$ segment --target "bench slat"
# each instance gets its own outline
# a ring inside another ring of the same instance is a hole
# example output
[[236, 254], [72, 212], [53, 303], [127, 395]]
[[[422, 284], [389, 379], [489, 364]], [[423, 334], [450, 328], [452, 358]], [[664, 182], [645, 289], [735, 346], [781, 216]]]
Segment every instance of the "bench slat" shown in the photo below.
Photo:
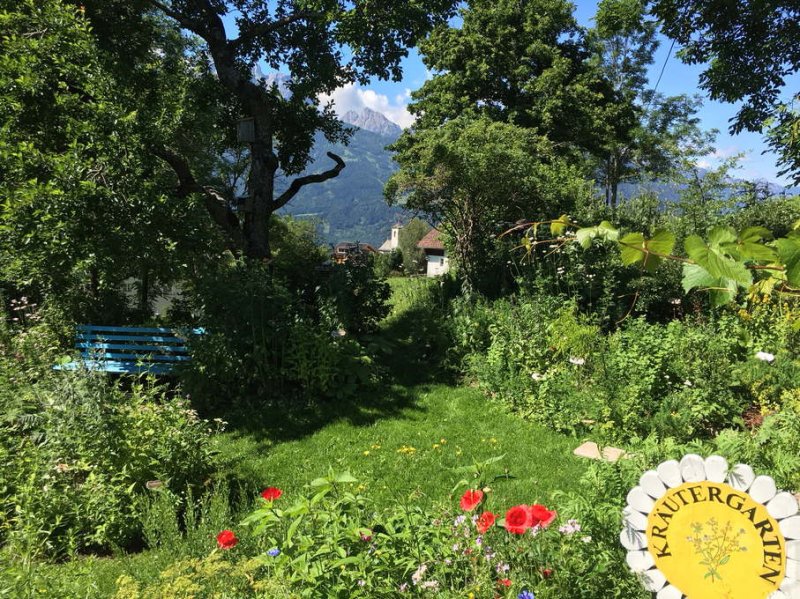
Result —
[[190, 356], [184, 355], [154, 355], [146, 354], [118, 353], [106, 352], [99, 355], [94, 352], [82, 352], [82, 355], [86, 358], [94, 359], [101, 358], [111, 361], [115, 360], [122, 361], [138, 362], [163, 361], [167, 362], [190, 361]]
[[78, 325], [75, 329], [82, 331], [99, 331], [122, 332], [126, 332], [131, 331], [141, 333], [172, 333], [173, 329], [162, 327], [138, 327], [116, 326], [90, 325]]
[[184, 339], [176, 336], [168, 337], [164, 336], [124, 335], [108, 335], [80, 333], [75, 336], [77, 340], [90, 342], [97, 341], [101, 342], [108, 341], [123, 341], [138, 342], [163, 343], [170, 343], [181, 344], [186, 343]]
[[185, 353], [189, 350], [185, 346], [173, 345], [124, 344], [89, 342], [78, 342], [75, 346], [80, 349], [91, 349], [106, 350], [110, 349], [125, 350], [148, 352], [162, 352], [171, 354], [176, 353]]

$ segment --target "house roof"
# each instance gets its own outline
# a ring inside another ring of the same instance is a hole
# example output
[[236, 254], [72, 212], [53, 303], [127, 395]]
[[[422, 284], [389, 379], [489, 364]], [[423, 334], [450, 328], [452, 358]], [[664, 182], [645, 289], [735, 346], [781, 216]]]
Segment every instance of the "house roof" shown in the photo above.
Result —
[[421, 249], [441, 250], [445, 249], [443, 242], [441, 240], [441, 233], [437, 228], [433, 228], [418, 242], [417, 247]]
[[344, 242], [340, 242], [334, 246], [334, 251], [337, 253], [347, 253], [360, 251], [375, 252], [375, 248], [371, 245], [366, 243]]
[[379, 252], [390, 252], [392, 249], [391, 244], [391, 240], [387, 239], [378, 249]]

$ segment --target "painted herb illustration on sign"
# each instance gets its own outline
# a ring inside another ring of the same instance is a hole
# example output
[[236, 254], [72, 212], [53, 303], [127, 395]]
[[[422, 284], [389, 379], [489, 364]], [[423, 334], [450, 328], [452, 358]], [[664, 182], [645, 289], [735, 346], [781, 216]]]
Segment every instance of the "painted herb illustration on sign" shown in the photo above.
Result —
[[699, 563], [707, 568], [704, 578], [710, 578], [712, 582], [722, 580], [719, 569], [729, 562], [733, 553], [747, 551], [747, 548], [740, 543], [740, 537], [746, 533], [742, 527], [737, 531], [733, 530], [732, 522], [728, 521], [723, 527], [715, 518], [711, 518], [704, 524], [696, 522], [692, 523], [693, 535], [686, 538], [693, 545], [695, 552], [703, 558]]

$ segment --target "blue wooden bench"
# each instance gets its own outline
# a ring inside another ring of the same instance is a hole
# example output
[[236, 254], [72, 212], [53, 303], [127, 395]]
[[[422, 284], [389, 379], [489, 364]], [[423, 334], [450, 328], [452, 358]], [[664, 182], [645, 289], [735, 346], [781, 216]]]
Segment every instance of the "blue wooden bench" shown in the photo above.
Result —
[[[74, 370], [82, 368], [113, 373], [139, 373], [170, 374], [176, 365], [190, 361], [186, 344], [186, 333], [168, 328], [154, 327], [135, 327], [80, 325], [77, 328], [75, 348], [80, 350], [81, 356], [79, 360], [53, 366], [57, 370]], [[204, 329], [193, 329], [190, 334], [204, 334]]]

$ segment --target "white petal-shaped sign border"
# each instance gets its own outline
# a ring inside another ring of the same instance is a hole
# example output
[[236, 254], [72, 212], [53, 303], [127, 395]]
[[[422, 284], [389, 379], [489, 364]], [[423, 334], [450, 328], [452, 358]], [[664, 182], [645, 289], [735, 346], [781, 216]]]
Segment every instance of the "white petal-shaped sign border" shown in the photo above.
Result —
[[757, 475], [747, 464], [737, 464], [729, 469], [726, 459], [715, 454], [704, 459], [697, 454], [687, 454], [680, 461], [670, 460], [643, 474], [638, 484], [628, 493], [620, 541], [628, 551], [627, 563], [642, 579], [645, 587], [657, 594], [658, 598], [681, 598], [685, 597], [658, 569], [647, 548], [646, 531], [647, 517], [658, 499], [668, 490], [689, 483], [706, 481], [727, 484], [739, 491], [748, 493], [752, 499], [765, 506], [769, 513], [778, 523], [786, 541], [787, 551], [787, 566], [785, 576], [778, 590], [769, 595], [769, 599], [800, 599], [800, 562], [796, 557], [800, 551], [800, 507], [794, 495], [778, 490], [773, 479], [765, 475]]

